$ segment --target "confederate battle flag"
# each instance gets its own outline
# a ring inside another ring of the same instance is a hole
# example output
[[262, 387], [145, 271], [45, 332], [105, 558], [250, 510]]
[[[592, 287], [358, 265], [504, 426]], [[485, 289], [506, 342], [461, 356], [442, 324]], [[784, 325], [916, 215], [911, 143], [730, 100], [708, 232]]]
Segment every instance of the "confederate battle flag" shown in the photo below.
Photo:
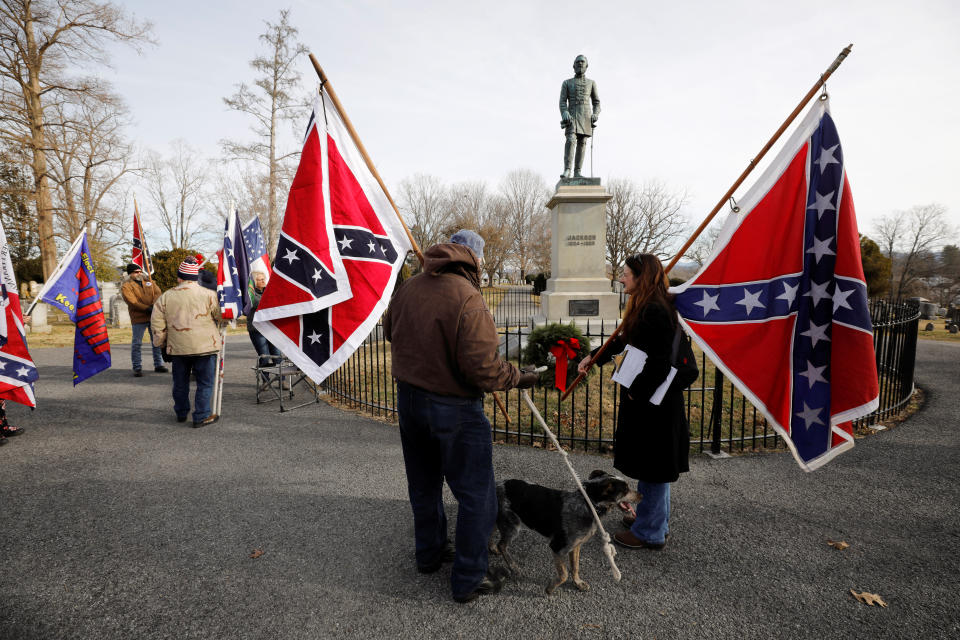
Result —
[[813, 107], [770, 167], [739, 203], [740, 212], [729, 215], [711, 257], [691, 280], [670, 290], [677, 294], [676, 304], [688, 333], [786, 440], [802, 469], [812, 471], [855, 444], [850, 421], [874, 411], [878, 405], [878, 382], [869, 309], [853, 202], [845, 171], [843, 150], [826, 99]]
[[291, 189], [270, 279], [255, 315], [254, 326], [318, 384], [333, 372], [361, 345], [385, 310], [396, 279], [410, 245], [400, 220], [383, 190], [368, 169], [332, 101], [322, 92], [310, 117], [300, 161]]
[[135, 210], [134, 217], [132, 258], [131, 262], [141, 267], [142, 270], [151, 275], [154, 273], [151, 257], [147, 247], [136, 201], [134, 199]]
[[28, 351], [22, 318], [22, 314], [16, 280], [4, 230], [0, 225], [0, 399], [8, 399], [32, 407], [36, 406], [33, 384], [38, 378], [38, 372]]

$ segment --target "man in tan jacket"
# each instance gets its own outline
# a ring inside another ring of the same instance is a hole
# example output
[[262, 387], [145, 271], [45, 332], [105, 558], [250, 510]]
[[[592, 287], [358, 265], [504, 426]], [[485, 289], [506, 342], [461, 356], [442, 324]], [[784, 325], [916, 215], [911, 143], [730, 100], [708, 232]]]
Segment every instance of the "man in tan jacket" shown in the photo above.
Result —
[[[150, 325], [150, 318], [154, 304], [161, 294], [160, 289], [142, 269], [139, 265], [131, 263], [126, 266], [127, 275], [124, 279], [120, 291], [122, 296], [128, 307], [132, 325], [131, 357], [134, 377], [142, 377], [141, 352], [144, 332], [148, 330], [152, 342], [153, 335]], [[164, 366], [161, 348], [153, 347], [152, 352], [154, 367], [156, 372], [167, 373], [168, 369]]]
[[178, 286], [163, 293], [155, 304], [151, 319], [154, 345], [164, 348], [172, 360], [172, 367], [174, 408], [178, 422], [185, 422], [190, 411], [189, 389], [191, 372], [195, 373], [197, 385], [193, 408], [193, 427], [202, 427], [216, 422], [220, 416], [211, 413], [210, 401], [216, 374], [216, 356], [223, 342], [218, 325], [221, 318], [219, 304], [215, 293], [198, 285], [199, 266], [193, 257], [188, 257], [178, 266]]

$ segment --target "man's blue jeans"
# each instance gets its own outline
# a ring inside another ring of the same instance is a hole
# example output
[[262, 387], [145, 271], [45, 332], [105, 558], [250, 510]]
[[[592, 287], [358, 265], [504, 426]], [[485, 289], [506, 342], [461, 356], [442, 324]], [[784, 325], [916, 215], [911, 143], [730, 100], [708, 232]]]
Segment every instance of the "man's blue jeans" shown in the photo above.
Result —
[[496, 521], [497, 501], [493, 467], [491, 427], [483, 412], [482, 400], [438, 395], [401, 382], [397, 384], [400, 433], [408, 483], [408, 491], [414, 519], [416, 560], [419, 567], [436, 563], [447, 543], [447, 522], [442, 499], [442, 487], [445, 478], [459, 504], [456, 529], [456, 551], [451, 578], [453, 597], [471, 594], [487, 574], [488, 562], [487, 544]]
[[[140, 370], [142, 367], [141, 348], [145, 330], [148, 334], [152, 345], [152, 330], [149, 323], [136, 323], [132, 324], [132, 333], [131, 354], [132, 366], [134, 370]], [[153, 362], [155, 368], [163, 366], [162, 351], [160, 347], [152, 347]]]
[[194, 400], [193, 422], [200, 422], [211, 414], [210, 400], [212, 393], [215, 377], [216, 353], [207, 355], [188, 355], [172, 356], [172, 370], [174, 409], [177, 417], [187, 417], [191, 407], [189, 398], [190, 378], [191, 371], [195, 372], [197, 385]]
[[653, 483], [638, 481], [638, 492], [642, 494], [642, 501], [636, 505], [636, 519], [631, 528], [631, 533], [641, 540], [654, 544], [661, 544], [665, 542], [665, 537], [669, 530], [670, 500], [670, 483]]

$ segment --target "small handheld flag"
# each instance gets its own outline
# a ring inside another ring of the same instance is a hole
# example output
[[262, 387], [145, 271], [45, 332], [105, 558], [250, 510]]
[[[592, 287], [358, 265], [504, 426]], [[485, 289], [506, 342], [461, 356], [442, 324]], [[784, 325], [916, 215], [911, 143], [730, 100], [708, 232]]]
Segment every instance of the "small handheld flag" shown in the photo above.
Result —
[[134, 215], [132, 260], [131, 263], [139, 265], [148, 275], [153, 275], [154, 271], [150, 254], [147, 247], [142, 225], [136, 200], [134, 199], [135, 212]]

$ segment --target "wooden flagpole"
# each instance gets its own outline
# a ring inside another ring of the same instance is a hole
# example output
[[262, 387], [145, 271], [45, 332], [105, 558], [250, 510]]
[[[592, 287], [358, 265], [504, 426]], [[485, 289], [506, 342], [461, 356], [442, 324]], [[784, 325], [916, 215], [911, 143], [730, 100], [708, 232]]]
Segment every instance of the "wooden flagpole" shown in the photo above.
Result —
[[[398, 208], [375, 167], [330, 82], [319, 63], [314, 55], [310, 52], [309, 57], [321, 82], [322, 89], [326, 90], [331, 99], [341, 116], [349, 134], [364, 160], [371, 173], [377, 181], [393, 208], [407, 235], [413, 251], [422, 266], [424, 262], [424, 257], [417, 243], [403, 219]], [[512, 422], [501, 399], [497, 393], [493, 392], [495, 402], [508, 424]]]
[[326, 90], [341, 116], [346, 127], [352, 139], [363, 158], [369, 170], [380, 186], [392, 206], [408, 237], [413, 251], [422, 265], [424, 261], [423, 254], [399, 212], [398, 208], [375, 167], [331, 84], [314, 55], [310, 52], [309, 57], [321, 82], [322, 89]]
[[[853, 43], [844, 48], [827, 69], [818, 79], [756, 156], [749, 163], [747, 167], [722, 197], [705, 219], [670, 261], [664, 270], [668, 273], [679, 260], [727, 202], [736, 190], [756, 167], [759, 162], [775, 143], [814, 95], [822, 88], [826, 81], [851, 52]], [[588, 368], [605, 352], [611, 342], [619, 335], [621, 324], [613, 332], [597, 353], [595, 357], [590, 360]], [[579, 374], [561, 397], [561, 401], [565, 400], [573, 390], [584, 378], [586, 374]]]

